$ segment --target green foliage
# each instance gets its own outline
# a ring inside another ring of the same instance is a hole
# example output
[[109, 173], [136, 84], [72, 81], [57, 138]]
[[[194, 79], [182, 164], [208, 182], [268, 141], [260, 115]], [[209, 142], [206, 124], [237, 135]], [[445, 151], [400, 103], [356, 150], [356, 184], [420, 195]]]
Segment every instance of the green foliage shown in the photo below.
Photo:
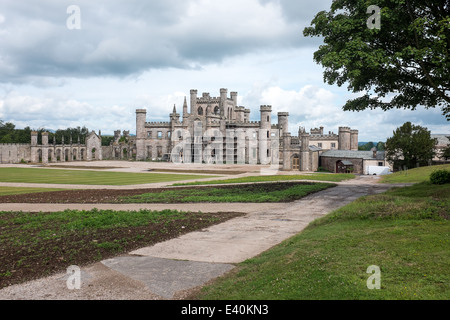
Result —
[[413, 125], [409, 122], [406, 122], [405, 124], [395, 130], [392, 137], [387, 140], [386, 145], [386, 157], [388, 161], [394, 161], [394, 167], [402, 167], [413, 168], [419, 165], [427, 165], [429, 161], [431, 161], [435, 154], [435, 147], [437, 143], [437, 139], [432, 139], [430, 132], [424, 127]]
[[[377, 108], [388, 110], [394, 108], [415, 109], [419, 104], [429, 108], [441, 107], [443, 113], [450, 121], [450, 97], [448, 93], [450, 89], [449, 79], [450, 69], [448, 53], [450, 49], [450, 28], [449, 3], [444, 1], [400, 0], [380, 0], [373, 2], [362, 0], [334, 0], [329, 11], [320, 11], [312, 21], [311, 26], [304, 29], [304, 36], [323, 37], [324, 43], [314, 55], [314, 60], [325, 68], [324, 81], [331, 85], [335, 84], [341, 86], [348, 82], [348, 90], [357, 93], [364, 92], [363, 96], [347, 102], [343, 109], [347, 111], [358, 111]], [[374, 4], [381, 8], [381, 29], [368, 29], [367, 22], [371, 15], [367, 13], [368, 7]], [[393, 95], [392, 99], [387, 99], [387, 95]]]
[[111, 142], [115, 141], [114, 140], [114, 136], [103, 136], [103, 134], [101, 138], [102, 140], [102, 146], [110, 146]]
[[450, 183], [450, 171], [446, 170], [436, 170], [430, 175], [430, 179], [431, 183], [440, 185]]
[[369, 142], [364, 145], [359, 146], [358, 149], [358, 150], [363, 151], [371, 151], [371, 149], [375, 147], [378, 151], [385, 151], [385, 143], [380, 141], [376, 144], [373, 142]]
[[9, 122], [5, 123], [4, 122], [0, 120], [0, 143], [21, 143], [25, 144], [27, 143], [31, 143], [31, 128], [27, 127], [23, 129], [16, 129], [14, 124]]
[[78, 128], [74, 128], [60, 129], [58, 130], [54, 133], [50, 133], [49, 136], [49, 142], [52, 143], [56, 142], [56, 144], [62, 144], [63, 136], [64, 138], [64, 142], [65, 144], [69, 144], [72, 138], [72, 143], [78, 143], [78, 139], [80, 139], [80, 144], [85, 144], [85, 140], [87, 135], [89, 134], [89, 130], [85, 127], [81, 128], [82, 127], [76, 127]]
[[[450, 143], [449, 143], [446, 148], [443, 149], [443, 154], [442, 152], [441, 158], [447, 160], [450, 158]], [[449, 141], [450, 139], [450, 137], [446, 137], [448, 138]]]

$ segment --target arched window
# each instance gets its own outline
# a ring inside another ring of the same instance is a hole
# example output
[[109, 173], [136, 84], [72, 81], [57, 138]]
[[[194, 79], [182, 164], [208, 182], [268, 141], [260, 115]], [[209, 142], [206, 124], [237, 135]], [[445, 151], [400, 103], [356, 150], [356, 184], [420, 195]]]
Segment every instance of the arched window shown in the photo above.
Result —
[[199, 116], [203, 115], [203, 109], [204, 108], [200, 107], [198, 109], [198, 115], [201, 115]]
[[217, 115], [221, 114], [220, 113], [220, 109], [217, 105], [214, 110], [214, 114]]

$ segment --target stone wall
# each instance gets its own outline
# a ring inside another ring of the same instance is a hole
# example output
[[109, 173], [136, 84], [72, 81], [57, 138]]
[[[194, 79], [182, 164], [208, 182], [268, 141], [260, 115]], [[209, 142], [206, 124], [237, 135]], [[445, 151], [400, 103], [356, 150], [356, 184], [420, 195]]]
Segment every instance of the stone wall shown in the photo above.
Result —
[[15, 164], [19, 163], [23, 161], [27, 162], [31, 161], [31, 144], [0, 144], [0, 164]]

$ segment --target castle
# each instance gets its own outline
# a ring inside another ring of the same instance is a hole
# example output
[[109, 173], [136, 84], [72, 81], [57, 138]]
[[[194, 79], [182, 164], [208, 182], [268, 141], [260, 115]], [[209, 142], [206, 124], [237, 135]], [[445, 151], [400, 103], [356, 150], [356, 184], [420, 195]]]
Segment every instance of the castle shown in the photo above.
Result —
[[272, 107], [268, 105], [260, 106], [260, 121], [250, 121], [250, 109], [238, 105], [238, 92], [231, 92], [228, 97], [228, 89], [220, 89], [220, 96], [213, 98], [208, 92], [199, 96], [197, 90], [190, 90], [190, 105], [185, 97], [181, 115], [174, 106], [168, 122], [147, 122], [147, 109], [136, 109], [136, 136], [130, 136], [130, 131], [116, 131], [113, 140], [109, 146], [102, 146], [101, 133], [90, 132], [84, 145], [70, 141], [68, 144], [57, 145], [48, 143], [48, 134], [42, 133], [42, 145], [37, 145], [37, 132], [32, 133], [31, 145], [0, 145], [0, 163], [15, 163], [26, 161], [48, 163], [62, 161], [123, 160], [151, 161], [156, 160], [164, 160], [176, 163], [235, 164], [259, 164], [270, 165], [283, 170], [317, 171], [323, 159], [329, 171], [334, 172], [346, 171], [352, 164], [347, 161], [339, 164], [334, 160], [332, 150], [341, 151], [338, 156], [342, 159], [358, 157], [358, 130], [340, 126], [338, 134], [332, 132], [324, 133], [324, 127], [311, 129], [309, 133], [301, 126], [296, 137], [289, 132], [289, 112], [279, 112], [275, 123], [273, 123]]
[[200, 97], [197, 90], [190, 90], [190, 107], [185, 97], [181, 116], [174, 105], [169, 122], [147, 122], [147, 112], [144, 108], [136, 110], [136, 160], [169, 159], [174, 162], [201, 163], [254, 164], [263, 164], [280, 165], [283, 170], [317, 171], [319, 164], [319, 157], [326, 150], [358, 150], [358, 131], [345, 127], [340, 127], [338, 135], [332, 132], [324, 133], [324, 127], [313, 129], [308, 134], [302, 126], [298, 132], [298, 136], [292, 136], [289, 130], [289, 113], [280, 111], [277, 115], [277, 124], [272, 124], [272, 107], [267, 105], [260, 106], [260, 121], [250, 121], [250, 110], [237, 104], [238, 92], [231, 92], [229, 97], [227, 89], [220, 89], [220, 97], [213, 97], [208, 93], [203, 93]]

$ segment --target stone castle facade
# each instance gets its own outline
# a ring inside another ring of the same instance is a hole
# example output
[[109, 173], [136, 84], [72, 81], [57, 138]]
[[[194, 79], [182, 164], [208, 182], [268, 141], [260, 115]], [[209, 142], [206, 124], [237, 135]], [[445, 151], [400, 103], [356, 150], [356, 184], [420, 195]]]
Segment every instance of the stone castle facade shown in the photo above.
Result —
[[220, 95], [214, 98], [208, 93], [203, 93], [200, 97], [197, 90], [191, 90], [189, 100], [186, 97], [180, 114], [174, 106], [168, 122], [147, 122], [147, 109], [136, 109], [136, 136], [131, 136], [129, 131], [116, 131], [113, 140], [109, 146], [102, 146], [101, 131], [98, 135], [93, 131], [86, 138], [86, 144], [69, 142], [58, 145], [48, 143], [48, 133], [42, 133], [42, 145], [37, 144], [37, 132], [32, 133], [31, 144], [0, 144], [0, 163], [38, 162], [47, 163], [70, 161], [116, 160], [134, 160], [141, 161], [164, 160], [180, 163], [233, 164], [269, 164], [283, 170], [317, 171], [322, 153], [331, 150], [358, 151], [358, 131], [347, 127], [340, 127], [337, 134], [332, 132], [325, 133], [323, 127], [312, 129], [307, 133], [304, 127], [299, 127], [297, 136], [289, 133], [289, 112], [279, 112], [275, 120], [270, 105], [260, 105], [259, 121], [250, 121], [250, 109], [238, 105], [238, 92], [232, 92], [228, 95], [228, 89], [220, 89]]
[[231, 92], [228, 97], [228, 89], [221, 89], [219, 97], [213, 97], [208, 93], [203, 93], [200, 97], [197, 90], [191, 90], [189, 107], [185, 97], [181, 115], [174, 106], [169, 122], [147, 122], [147, 110], [143, 109], [136, 110], [136, 160], [148, 160], [165, 158], [177, 162], [197, 163], [258, 164], [281, 165], [282, 170], [314, 171], [318, 169], [320, 156], [322, 152], [329, 150], [358, 150], [358, 131], [347, 127], [340, 127], [338, 134], [330, 132], [324, 133], [324, 127], [313, 129], [307, 134], [304, 128], [299, 128], [298, 136], [293, 136], [289, 131], [289, 113], [280, 111], [277, 115], [277, 122], [273, 124], [272, 106], [262, 105], [260, 109], [260, 121], [250, 121], [250, 110], [242, 106], [238, 106], [237, 98], [238, 92]]

